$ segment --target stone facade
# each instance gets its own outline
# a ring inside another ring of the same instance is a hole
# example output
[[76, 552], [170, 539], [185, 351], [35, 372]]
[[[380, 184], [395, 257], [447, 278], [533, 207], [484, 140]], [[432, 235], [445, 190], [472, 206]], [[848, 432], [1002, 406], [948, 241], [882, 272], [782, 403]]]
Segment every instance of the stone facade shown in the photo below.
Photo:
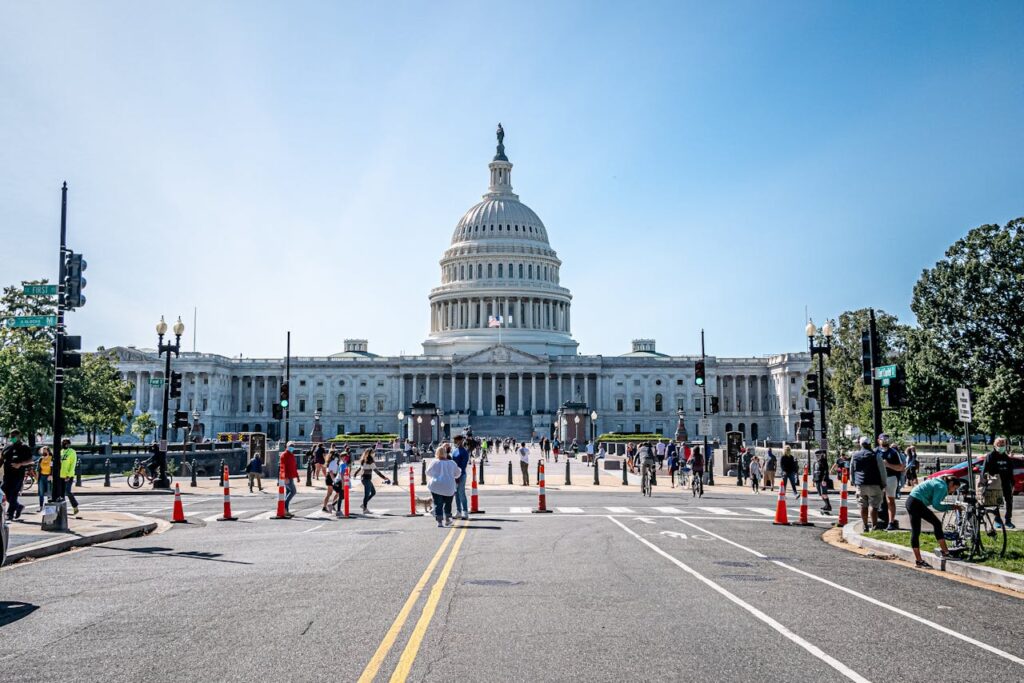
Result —
[[[434, 403], [447, 433], [472, 425], [478, 433], [524, 437], [549, 435], [560, 406], [572, 400], [598, 412], [596, 431], [675, 433], [680, 409], [690, 438], [697, 436], [702, 392], [694, 383], [695, 356], [659, 354], [653, 339], [634, 340], [632, 351], [621, 356], [580, 356], [571, 334], [571, 293], [559, 283], [560, 261], [548, 242], [548, 233], [540, 218], [511, 192], [511, 165], [504, 152], [500, 127], [498, 151], [491, 163], [489, 192], [458, 221], [450, 246], [441, 259], [441, 285], [430, 292], [431, 324], [423, 355], [384, 357], [370, 353], [366, 339], [346, 339], [341, 354], [291, 359], [291, 438], [309, 439], [317, 410], [325, 436], [356, 431], [413, 433], [412, 425], [397, 422], [400, 410], [411, 418], [412, 403]], [[725, 431], [740, 430], [749, 439], [794, 438], [800, 411], [814, 407], [803, 398], [802, 385], [811, 364], [808, 352], [753, 358], [706, 358], [707, 396], [720, 398], [720, 412], [712, 417], [713, 437], [724, 438]], [[174, 363], [174, 370], [184, 373], [182, 409], [197, 410], [207, 437], [223, 431], [264, 431], [277, 437], [279, 425], [270, 418], [284, 374], [284, 359], [249, 359], [185, 352]], [[117, 347], [120, 372], [135, 385], [137, 411], [150, 411], [159, 418], [163, 390], [149, 384], [149, 378], [163, 378], [163, 364], [153, 350]]]

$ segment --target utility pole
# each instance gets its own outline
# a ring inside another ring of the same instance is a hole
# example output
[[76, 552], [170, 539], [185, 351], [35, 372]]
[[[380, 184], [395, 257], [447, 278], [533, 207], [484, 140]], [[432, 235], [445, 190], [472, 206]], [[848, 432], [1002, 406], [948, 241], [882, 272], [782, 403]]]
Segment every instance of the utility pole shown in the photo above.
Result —
[[67, 197], [67, 183], [63, 182], [62, 189], [57, 290], [57, 325], [54, 340], [54, 364], [55, 369], [54, 390], [54, 406], [52, 431], [53, 435], [52, 458], [52, 483], [50, 501], [56, 508], [56, 516], [50, 523], [44, 521], [41, 525], [41, 530], [62, 532], [68, 530], [67, 512], [63, 480], [60, 476], [64, 416], [63, 403], [64, 370], [63, 365], [63, 338], [65, 334], [64, 314], [65, 306], [65, 280]]
[[[714, 486], [713, 461], [709, 452], [708, 443], [708, 436], [705, 429], [704, 431], [703, 439], [705, 467], [708, 477], [707, 485]], [[707, 417], [707, 402], [706, 379], [702, 386], [702, 416], [706, 421]], [[701, 358], [706, 367], [705, 343], [704, 331], [702, 327], [701, 332]]]
[[[290, 332], [288, 330], [286, 340], [286, 363], [285, 384], [290, 388]], [[290, 397], [284, 409], [285, 426], [284, 439], [286, 447], [289, 440], [290, 430]]]
[[878, 335], [873, 307], [869, 312], [869, 332], [871, 340], [871, 357], [872, 373], [871, 377], [872, 397], [872, 412], [874, 436], [872, 446], [876, 445], [878, 437], [883, 431], [882, 421], [881, 390], [880, 380], [874, 377], [874, 368], [879, 367], [881, 363]]

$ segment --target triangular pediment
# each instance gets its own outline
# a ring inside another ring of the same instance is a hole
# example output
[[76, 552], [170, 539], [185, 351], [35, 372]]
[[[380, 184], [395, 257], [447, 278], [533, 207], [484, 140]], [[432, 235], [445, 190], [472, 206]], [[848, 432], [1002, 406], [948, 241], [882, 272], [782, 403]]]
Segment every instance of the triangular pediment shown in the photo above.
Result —
[[457, 358], [453, 362], [453, 366], [494, 366], [517, 365], [548, 365], [548, 359], [502, 344], [497, 344], [466, 356]]

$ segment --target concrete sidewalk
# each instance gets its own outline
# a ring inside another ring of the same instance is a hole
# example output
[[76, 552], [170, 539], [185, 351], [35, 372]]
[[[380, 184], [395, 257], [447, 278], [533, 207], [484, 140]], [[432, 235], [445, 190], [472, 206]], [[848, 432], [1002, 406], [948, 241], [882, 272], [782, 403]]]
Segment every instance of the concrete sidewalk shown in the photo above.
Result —
[[93, 511], [83, 511], [77, 516], [69, 517], [69, 532], [62, 533], [41, 531], [41, 514], [37, 512], [29, 513], [27, 507], [21, 518], [9, 524], [10, 533], [6, 566], [27, 558], [39, 558], [63, 552], [73, 548], [97, 544], [166, 529], [170, 526], [167, 522], [123, 512]]

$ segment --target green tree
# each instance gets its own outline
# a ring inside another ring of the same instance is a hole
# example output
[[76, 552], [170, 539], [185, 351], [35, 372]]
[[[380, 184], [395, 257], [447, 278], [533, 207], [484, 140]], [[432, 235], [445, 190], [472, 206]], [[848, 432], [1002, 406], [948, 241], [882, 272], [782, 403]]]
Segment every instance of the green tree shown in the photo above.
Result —
[[65, 409], [68, 430], [78, 433], [85, 431], [90, 443], [94, 442], [97, 432], [108, 431], [117, 434], [123, 434], [126, 424], [131, 418], [134, 405], [131, 384], [121, 378], [110, 356], [104, 352], [82, 356], [82, 367], [67, 372]]
[[149, 412], [138, 414], [133, 420], [131, 429], [132, 433], [142, 440], [145, 445], [148, 438], [156, 429], [157, 425], [154, 419]]
[[922, 329], [927, 332], [933, 370], [954, 385], [970, 387], [982, 406], [985, 428], [994, 431], [1004, 430], [1019, 433], [1020, 423], [1011, 407], [1024, 404], [1024, 298], [1024, 218], [1017, 218], [1003, 226], [988, 224], [974, 229], [951, 246], [933, 268], [924, 270], [914, 288], [912, 308]]
[[53, 384], [52, 349], [50, 342], [42, 339], [33, 339], [27, 336], [19, 337], [18, 342], [0, 346], [0, 425], [4, 432], [17, 428], [26, 435], [31, 446], [35, 446], [35, 434], [50, 431], [52, 422]]
[[[5, 286], [0, 297], [0, 319], [12, 318], [16, 316], [39, 316], [56, 314], [56, 303], [54, 298], [45, 296], [31, 296], [23, 294], [23, 287], [19, 286]], [[43, 340], [48, 342], [52, 345], [55, 331], [53, 327], [26, 328], [9, 328], [5, 325], [0, 325], [0, 347], [23, 344], [26, 340], [33, 341]], [[23, 284], [47, 284], [47, 279], [27, 281]]]

